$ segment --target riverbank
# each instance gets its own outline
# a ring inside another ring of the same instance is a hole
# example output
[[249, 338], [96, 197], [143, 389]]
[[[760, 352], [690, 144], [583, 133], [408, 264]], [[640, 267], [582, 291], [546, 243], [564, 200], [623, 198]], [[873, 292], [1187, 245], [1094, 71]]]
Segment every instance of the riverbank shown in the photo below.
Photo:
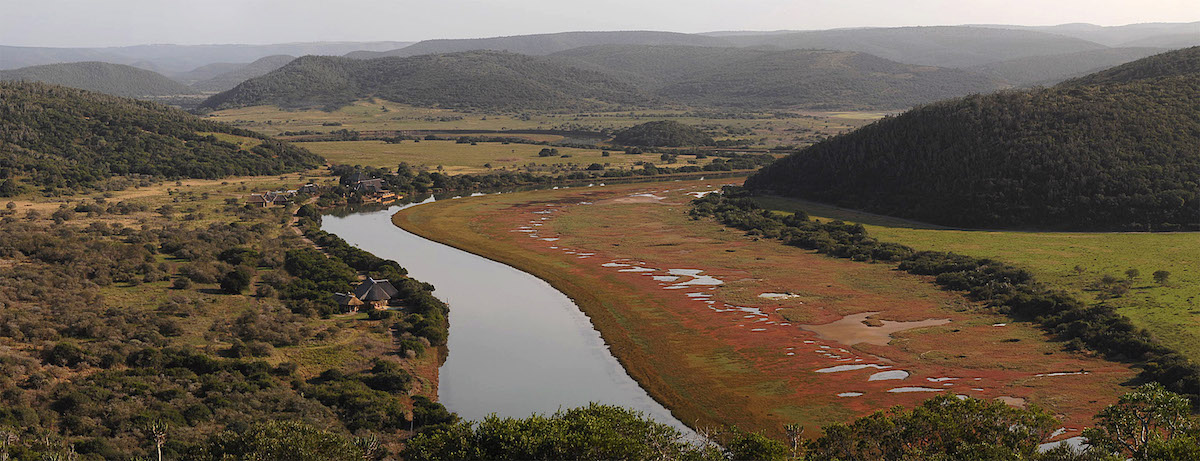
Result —
[[[569, 296], [586, 313], [629, 374], [657, 400], [694, 428], [729, 425], [781, 435], [784, 424], [802, 424], [818, 435], [818, 427], [896, 405], [912, 405], [939, 391], [1022, 404], [1029, 402], [1050, 408], [1074, 430], [1088, 423], [1097, 410], [1123, 392], [1119, 384], [1133, 375], [1128, 368], [1079, 354], [1067, 353], [1030, 325], [1011, 323], [1003, 317], [981, 313], [958, 295], [941, 291], [923, 278], [898, 273], [886, 266], [838, 260], [731, 232], [712, 222], [687, 220], [687, 200], [728, 181], [688, 181], [561, 190], [466, 199], [411, 208], [393, 216], [393, 223], [411, 232], [504, 263], [538, 276]], [[883, 345], [819, 334], [802, 328], [802, 324], [822, 325], [865, 312], [877, 312], [863, 326], [948, 319], [948, 324], [898, 331]]]

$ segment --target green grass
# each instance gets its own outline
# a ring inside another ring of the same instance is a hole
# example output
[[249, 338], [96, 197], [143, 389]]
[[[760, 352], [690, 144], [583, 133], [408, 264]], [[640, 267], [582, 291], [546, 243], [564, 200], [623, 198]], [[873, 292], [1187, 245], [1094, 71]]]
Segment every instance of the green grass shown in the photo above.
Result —
[[[1032, 271], [1042, 281], [1073, 293], [1086, 301], [1107, 303], [1167, 344], [1196, 359], [1200, 359], [1200, 301], [1197, 288], [1200, 283], [1200, 233], [1084, 233], [956, 230], [837, 208], [805, 201], [779, 198], [764, 198], [759, 201], [764, 207], [782, 211], [803, 210], [815, 217], [863, 223], [872, 236], [880, 240], [904, 244], [919, 250], [947, 251], [978, 257], [987, 257], [1014, 264]], [[1125, 279], [1125, 271], [1132, 268], [1142, 273], [1133, 282], [1130, 291], [1122, 297], [1109, 299], [1094, 287], [1105, 274]], [[1155, 283], [1151, 274], [1159, 269], [1171, 272], [1170, 280], [1165, 286]]]
[[288, 132], [311, 131], [322, 133], [344, 129], [360, 131], [420, 130], [424, 131], [455, 130], [503, 131], [508, 130], [574, 130], [595, 131], [624, 128], [649, 121], [667, 118], [688, 124], [701, 126], [716, 132], [718, 139], [727, 139], [720, 133], [727, 127], [750, 130], [749, 134], [738, 134], [732, 138], [748, 139], [761, 146], [807, 144], [814, 135], [833, 135], [861, 126], [882, 117], [882, 112], [808, 112], [781, 117], [770, 114], [744, 114], [724, 116], [703, 116], [679, 110], [661, 110], [624, 112], [540, 113], [463, 112], [446, 109], [414, 107], [376, 99], [360, 101], [333, 111], [311, 110], [285, 110], [272, 106], [258, 106], [218, 111], [210, 114], [209, 118], [272, 135]]
[[[452, 141], [408, 141], [392, 144], [381, 141], [312, 142], [300, 144], [313, 152], [323, 156], [331, 163], [393, 168], [401, 162], [407, 162], [415, 166], [423, 166], [432, 170], [442, 165], [444, 172], [453, 174], [485, 172], [489, 170], [485, 165], [490, 164], [493, 169], [526, 170], [545, 172], [583, 169], [595, 162], [613, 169], [622, 168], [627, 169], [634, 168], [634, 162], [645, 161], [662, 166], [675, 166], [686, 165], [694, 156], [685, 155], [677, 157], [675, 165], [661, 162], [658, 154], [627, 155], [620, 151], [610, 151], [612, 156], [602, 157], [603, 150], [558, 147], [559, 154], [571, 157], [538, 157], [538, 152], [548, 146], [525, 144], [480, 143], [474, 145]], [[696, 163], [702, 165], [711, 161], [706, 159]]]

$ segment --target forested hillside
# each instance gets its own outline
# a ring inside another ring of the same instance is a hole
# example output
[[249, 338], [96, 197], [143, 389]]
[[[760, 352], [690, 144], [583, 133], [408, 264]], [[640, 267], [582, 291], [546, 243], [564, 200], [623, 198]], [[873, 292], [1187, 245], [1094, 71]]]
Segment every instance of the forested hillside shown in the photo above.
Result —
[[154, 72], [124, 65], [93, 61], [33, 66], [14, 70], [0, 71], [0, 81], [34, 81], [66, 86], [120, 96], [131, 97], [164, 96], [191, 94], [196, 92], [187, 86]]
[[[121, 98], [64, 87], [38, 83], [0, 83], [0, 180], [0, 192], [10, 196], [27, 183], [50, 191], [59, 188], [75, 189], [92, 186], [112, 176], [137, 174], [173, 178], [218, 178], [233, 175], [268, 175], [311, 168], [320, 164], [320, 158], [306, 150], [248, 131], [200, 119], [190, 114], [153, 103]], [[213, 133], [233, 135], [259, 141], [256, 146], [244, 146], [219, 139]]]
[[995, 79], [958, 70], [900, 64], [861, 53], [808, 50], [773, 50], [679, 46], [608, 45], [575, 49], [544, 57], [487, 51], [364, 60], [323, 57], [304, 57], [268, 75], [250, 80], [230, 91], [210, 98], [203, 106], [216, 109], [265, 104], [287, 107], [338, 107], [359, 98], [376, 97], [408, 104], [513, 109], [550, 109], [630, 105], [640, 107], [669, 104], [705, 107], [855, 109], [897, 109], [945, 98], [995, 90], [1005, 86]]
[[1194, 75], [1200, 71], [1200, 46], [1184, 49], [1152, 56], [1130, 63], [1108, 69], [1065, 82], [1064, 85], [1081, 85], [1119, 83], [1169, 76], [1186, 75]]
[[748, 188], [828, 202], [844, 206], [953, 226], [1010, 228], [1170, 230], [1195, 228], [1200, 210], [1200, 63], [1196, 58], [1199, 49], [1193, 48], [1154, 56], [1052, 88], [974, 96], [924, 106], [815, 145], [765, 168], [745, 182]]
[[907, 108], [917, 104], [974, 93], [989, 92], [1004, 87], [999, 80], [959, 70], [902, 64], [862, 53], [816, 50], [782, 50], [671, 46], [638, 46], [610, 45], [569, 50], [551, 56], [591, 64], [598, 68], [628, 76], [644, 88], [665, 100], [686, 105], [759, 108], [780, 108], [789, 107], [856, 109], [886, 109]]
[[217, 109], [252, 105], [273, 104], [285, 107], [339, 107], [359, 98], [377, 97], [397, 102], [423, 106], [504, 108], [509, 109], [541, 109], [595, 107], [608, 105], [645, 103], [647, 98], [629, 83], [603, 73], [574, 66], [547, 58], [486, 51], [400, 58], [394, 57], [365, 60], [331, 57], [304, 56], [267, 75], [244, 82], [232, 90], [216, 95], [205, 102], [202, 107]]
[[275, 55], [262, 58], [248, 64], [240, 65], [221, 73], [191, 84], [194, 89], [207, 92], [218, 92], [228, 90], [247, 80], [264, 75], [281, 67], [294, 60], [295, 56], [285, 55]]
[[1168, 50], [1158, 48], [1135, 47], [1137, 48], [1113, 48], [1056, 55], [1026, 57], [971, 67], [965, 70], [998, 78], [1018, 86], [1052, 85], [1067, 79], [1083, 76], [1103, 69], [1122, 64], [1163, 52]]
[[960, 26], [937, 26], [931, 27], [876, 28], [793, 32], [784, 34], [776, 34], [724, 37], [729, 42], [738, 46], [771, 46], [789, 49], [825, 49], [863, 52], [902, 63], [948, 67], [965, 67], [1030, 56], [1060, 54], [1105, 48], [1103, 45], [1075, 38], [1034, 31], [1009, 30]]
[[600, 45], [672, 45], [723, 46], [727, 43], [720, 39], [701, 35], [652, 31], [591, 31], [587, 32], [571, 32], [472, 39], [442, 39], [422, 41], [402, 48], [384, 52], [370, 52], [364, 51], [349, 53], [347, 57], [362, 59], [394, 56], [403, 57], [431, 54], [439, 54], [481, 50], [502, 51], [531, 55], [544, 55], [575, 48]]

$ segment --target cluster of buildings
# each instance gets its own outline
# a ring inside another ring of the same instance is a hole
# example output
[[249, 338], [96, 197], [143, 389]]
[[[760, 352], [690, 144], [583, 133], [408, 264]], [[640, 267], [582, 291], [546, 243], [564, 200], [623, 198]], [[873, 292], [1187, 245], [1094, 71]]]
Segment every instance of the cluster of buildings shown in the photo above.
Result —
[[339, 293], [334, 293], [334, 301], [341, 307], [344, 312], [357, 312], [361, 309], [369, 308], [378, 310], [385, 309], [394, 302], [399, 292], [387, 279], [374, 279], [369, 277], [357, 286], [353, 292]]
[[260, 194], [251, 194], [247, 200], [248, 205], [263, 207], [269, 207], [275, 205], [285, 205], [291, 202], [291, 199], [298, 194], [316, 194], [319, 192], [318, 187], [314, 184], [308, 183], [295, 190], [277, 191], [273, 191]]

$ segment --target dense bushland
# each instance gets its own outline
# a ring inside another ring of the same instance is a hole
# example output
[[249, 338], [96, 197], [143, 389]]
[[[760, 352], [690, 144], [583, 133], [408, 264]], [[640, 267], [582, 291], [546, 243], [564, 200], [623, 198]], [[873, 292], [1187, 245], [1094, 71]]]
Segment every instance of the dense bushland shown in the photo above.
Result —
[[634, 146], [661, 147], [685, 147], [710, 146], [716, 144], [712, 137], [700, 129], [675, 121], [655, 121], [639, 124], [616, 132], [612, 141], [618, 145]]
[[1200, 104], [1200, 47], [1150, 57], [1083, 79], [1049, 88], [974, 96], [926, 105], [809, 147], [762, 170], [745, 181], [748, 189], [811, 199], [864, 210], [952, 226], [1094, 230], [1193, 230], [1200, 220]]
[[[201, 119], [179, 110], [148, 102], [126, 99], [42, 83], [2, 82], [0, 89], [0, 195], [12, 196], [27, 183], [53, 193], [94, 187], [111, 176], [136, 175], [169, 178], [219, 178], [234, 175], [273, 175], [317, 167], [321, 158], [306, 150], [270, 139], [260, 134]], [[210, 133], [222, 133], [260, 140], [258, 145], [246, 148], [219, 139]]]
[[361, 98], [376, 97], [411, 105], [468, 108], [530, 109], [592, 108], [621, 104], [640, 104], [648, 97], [626, 82], [604, 73], [579, 67], [567, 62], [502, 52], [475, 51], [453, 54], [416, 56], [403, 58], [393, 57], [365, 60], [335, 57], [303, 56], [264, 76], [246, 81], [231, 90], [214, 96], [203, 103], [202, 107], [216, 109], [266, 104], [288, 107], [337, 108]]
[[32, 66], [9, 70], [0, 70], [0, 80], [38, 82], [59, 85], [124, 97], [169, 96], [192, 94], [196, 92], [184, 85], [155, 72], [125, 65], [91, 61]]

